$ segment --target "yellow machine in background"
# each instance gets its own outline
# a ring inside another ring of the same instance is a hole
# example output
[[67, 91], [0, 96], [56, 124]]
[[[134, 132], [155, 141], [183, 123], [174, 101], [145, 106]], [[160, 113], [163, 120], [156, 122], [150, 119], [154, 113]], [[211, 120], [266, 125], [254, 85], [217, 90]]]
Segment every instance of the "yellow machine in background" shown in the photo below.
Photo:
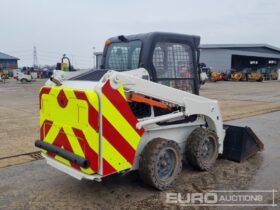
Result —
[[69, 67], [68, 63], [62, 63], [62, 70], [65, 71], [69, 71]]
[[273, 80], [277, 80], [278, 76], [278, 73], [276, 71], [272, 71], [271, 74], [271, 75], [270, 79]]
[[252, 73], [248, 74], [247, 80], [248, 80], [261, 81], [259, 82], [263, 81], [263, 77], [261, 73], [256, 71], [254, 72], [250, 72]]
[[60, 70], [66, 72], [71, 71], [75, 71], [74, 67], [71, 64], [70, 60], [66, 55], [65, 53], [62, 58], [60, 63], [57, 63], [56, 70]]
[[211, 77], [210, 78], [211, 80], [216, 82], [217, 81], [221, 81], [222, 79], [222, 77], [221, 72], [216, 71], [212, 71], [214, 72], [211, 72]]
[[7, 71], [8, 70], [0, 70], [0, 77], [3, 79], [9, 79], [9, 75]]
[[235, 81], [240, 81], [241, 80], [243, 75], [242, 72], [236, 72], [231, 74], [231, 79]]
[[263, 81], [263, 76], [260, 72], [256, 71], [252, 71], [252, 69], [248, 68], [244, 69], [243, 71], [235, 72], [231, 74], [231, 79], [235, 81]]
[[245, 68], [242, 73], [243, 73], [243, 77], [242, 80], [251, 81], [263, 81], [264, 77], [262, 73], [259, 71], [254, 70], [250, 68]]

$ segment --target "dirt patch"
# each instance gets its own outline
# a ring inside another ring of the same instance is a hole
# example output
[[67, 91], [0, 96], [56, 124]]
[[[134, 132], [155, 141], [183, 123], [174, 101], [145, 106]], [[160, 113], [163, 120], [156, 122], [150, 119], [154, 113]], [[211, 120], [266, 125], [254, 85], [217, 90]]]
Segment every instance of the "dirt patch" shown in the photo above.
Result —
[[3, 159], [0, 160], [0, 168], [6, 167], [14, 165], [16, 165], [32, 161], [35, 161], [33, 160], [35, 159], [30, 156], [18, 156], [16, 157], [11, 157]]
[[227, 100], [221, 100], [223, 101], [219, 101], [220, 108], [222, 113], [223, 119], [225, 121], [233, 120], [248, 117], [254, 116], [267, 113], [278, 111], [280, 111], [280, 103], [265, 102], [257, 101], [247, 101]]
[[[10, 167], [0, 168], [0, 209], [77, 209], [167, 209], [223, 209], [227, 210], [236, 209], [236, 207], [192, 207], [188, 208], [166, 203], [166, 193], [171, 192], [177, 192], [183, 194], [193, 192], [208, 192], [211, 190], [267, 190], [274, 189], [279, 192], [280, 188], [280, 161], [279, 126], [280, 112], [277, 112], [255, 117], [245, 118], [229, 122], [233, 125], [247, 125], [253, 128], [257, 135], [265, 145], [265, 150], [262, 152], [241, 163], [234, 162], [222, 159], [219, 159], [210, 171], [199, 171], [194, 169], [189, 166], [184, 166], [182, 172], [174, 188], [163, 192], [157, 190], [143, 183], [136, 171], [126, 174], [116, 174], [103, 178], [102, 182], [88, 181], [84, 180], [80, 181], [73, 178], [51, 167], [43, 160], [35, 161]], [[267, 209], [264, 207], [241, 207], [237, 209]], [[275, 202], [279, 205], [280, 197], [279, 193], [275, 194]], [[264, 198], [266, 203], [272, 203], [272, 196]]]
[[5, 157], [0, 158], [0, 168], [8, 167], [9, 166], [16, 165], [32, 161], [43, 159], [43, 158], [40, 151], [36, 152], [35, 152], [23, 154], [13, 156]]
[[[40, 87], [44, 84], [45, 80], [38, 80], [38, 81], [26, 84], [22, 84], [14, 80], [10, 79], [6, 83], [0, 85], [1, 100], [0, 103], [0, 114], [1, 118], [0, 123], [0, 139], [1, 143], [0, 152], [0, 158], [18, 155], [33, 152], [38, 150], [34, 145], [34, 141], [39, 138], [39, 106], [38, 95]], [[279, 92], [280, 88], [280, 82], [276, 81], [269, 81], [260, 83], [256, 82], [227, 82], [207, 83], [201, 87], [200, 93], [201, 95], [209, 98], [218, 100], [219, 102], [224, 121], [253, 116], [280, 110], [280, 96]], [[0, 160], [0, 164], [2, 167], [25, 162], [30, 160], [28, 159], [15, 158], [17, 159]]]

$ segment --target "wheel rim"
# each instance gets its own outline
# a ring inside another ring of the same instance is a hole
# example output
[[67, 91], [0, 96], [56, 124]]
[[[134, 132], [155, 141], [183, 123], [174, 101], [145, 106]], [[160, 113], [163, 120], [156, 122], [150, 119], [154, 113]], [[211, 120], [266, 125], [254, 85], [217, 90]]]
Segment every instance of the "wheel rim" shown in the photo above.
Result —
[[210, 137], [205, 137], [204, 141], [203, 142], [201, 152], [201, 156], [204, 160], [208, 160], [212, 159], [212, 158], [214, 154], [215, 147], [213, 139], [209, 138]]
[[156, 173], [159, 179], [164, 180], [165, 180], [171, 177], [172, 176], [176, 166], [177, 156], [176, 158], [176, 153], [173, 148], [167, 148], [165, 149], [164, 149], [159, 153], [156, 165]]

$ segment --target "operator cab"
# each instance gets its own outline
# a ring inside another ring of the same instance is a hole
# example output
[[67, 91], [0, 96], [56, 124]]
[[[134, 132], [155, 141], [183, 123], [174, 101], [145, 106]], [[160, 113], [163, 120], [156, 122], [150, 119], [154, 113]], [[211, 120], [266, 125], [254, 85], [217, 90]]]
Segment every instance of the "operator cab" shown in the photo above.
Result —
[[152, 33], [124, 36], [123, 35], [111, 38], [106, 40], [101, 62], [100, 71], [97, 70], [91, 73], [74, 79], [81, 80], [99, 80], [108, 70], [123, 71], [133, 70], [139, 68], [144, 68], [148, 71], [151, 81], [155, 82], [195, 94], [199, 95], [199, 87], [198, 60], [200, 37], [180, 34], [159, 32], [152, 32]]
[[131, 70], [139, 68], [145, 68], [149, 73], [151, 81], [193, 93], [198, 95], [198, 88], [197, 55], [200, 38], [201, 37], [170, 33], [154, 32], [152, 33], [114, 37], [106, 41], [103, 55], [101, 68], [104, 69], [123, 71]]

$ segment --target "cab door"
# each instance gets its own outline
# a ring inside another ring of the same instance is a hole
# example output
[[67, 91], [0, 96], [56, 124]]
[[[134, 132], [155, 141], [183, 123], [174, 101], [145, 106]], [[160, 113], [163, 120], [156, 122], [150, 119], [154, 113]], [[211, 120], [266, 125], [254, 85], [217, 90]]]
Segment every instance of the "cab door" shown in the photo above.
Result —
[[158, 83], [172, 87], [178, 89], [192, 93], [195, 93], [194, 80], [195, 80], [193, 52], [192, 48], [186, 43], [181, 43], [169, 41], [163, 41], [161, 42], [157, 42], [153, 50], [152, 62], [154, 69], [156, 73], [156, 78]]

